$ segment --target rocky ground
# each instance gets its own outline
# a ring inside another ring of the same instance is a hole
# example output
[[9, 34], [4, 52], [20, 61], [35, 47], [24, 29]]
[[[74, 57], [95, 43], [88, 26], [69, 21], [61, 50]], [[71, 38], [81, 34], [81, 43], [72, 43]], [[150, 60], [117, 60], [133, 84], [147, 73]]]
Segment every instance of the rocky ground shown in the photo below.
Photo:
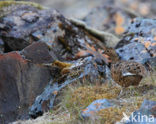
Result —
[[[36, 3], [19, 1], [0, 1], [0, 90], [0, 123], [5, 124], [11, 123], [16, 124], [66, 124], [64, 123], [73, 124], [86, 123], [90, 124], [95, 123], [104, 124], [134, 124], [132, 116], [134, 111], [137, 122], [140, 115], [148, 116], [148, 120], [152, 116], [150, 124], [156, 124], [156, 33], [156, 20], [154, 19], [156, 11], [155, 6], [156, 2], [153, 0], [115, 0], [83, 1], [69, 0], [66, 2], [60, 1], [35, 1], [43, 4], [41, 5]], [[143, 79], [138, 87], [131, 87], [127, 88], [120, 98], [118, 97], [122, 88], [113, 81], [111, 77], [108, 57], [103, 53], [110, 47], [114, 49], [121, 60], [130, 61], [135, 61], [142, 64], [146, 69], [148, 73]], [[127, 115], [128, 120], [125, 122], [123, 112]], [[148, 124], [146, 120], [142, 120], [141, 124]], [[55, 5], [59, 11], [50, 8]], [[83, 6], [87, 5], [86, 9], [79, 9]]]

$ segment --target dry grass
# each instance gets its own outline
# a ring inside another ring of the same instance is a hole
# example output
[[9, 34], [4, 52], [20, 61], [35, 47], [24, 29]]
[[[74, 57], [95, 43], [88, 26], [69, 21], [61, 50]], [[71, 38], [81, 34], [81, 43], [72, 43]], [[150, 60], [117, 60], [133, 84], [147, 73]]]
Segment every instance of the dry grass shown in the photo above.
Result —
[[[113, 124], [116, 122], [121, 120], [123, 116], [121, 112], [125, 112], [128, 116], [129, 115], [134, 111], [140, 108], [140, 106], [142, 103], [144, 99], [152, 100], [156, 101], [156, 77], [155, 73], [151, 76], [149, 76], [144, 79], [137, 88], [133, 87], [128, 88], [125, 92], [120, 99], [116, 99], [121, 89], [120, 87], [116, 86], [112, 83], [106, 83], [100, 86], [93, 85], [89, 85], [89, 81], [84, 85], [83, 83], [83, 85], [79, 83], [72, 85], [68, 86], [61, 94], [59, 98], [60, 100], [61, 98], [61, 103], [58, 105], [46, 115], [47, 117], [44, 116], [31, 122], [29, 119], [29, 124], [81, 124], [95, 124], [93, 123], [100, 124]], [[81, 111], [87, 107], [90, 103], [97, 99], [104, 99], [104, 98], [117, 100], [119, 103], [117, 106], [108, 108], [102, 110], [97, 113], [97, 117], [93, 119], [84, 120], [80, 115]], [[21, 123], [24, 124], [28, 124], [25, 122]]]
[[[127, 88], [127, 89], [123, 94], [119, 101], [120, 101], [120, 104], [117, 106], [113, 108], [110, 108], [102, 110], [97, 114], [100, 116], [100, 120], [98, 117], [98, 123], [112, 124], [122, 119], [123, 115], [122, 116], [122, 112], [124, 112], [128, 115], [129, 115], [134, 111], [140, 108], [140, 106], [142, 103], [144, 99], [152, 100], [156, 101], [156, 75], [155, 73], [151, 75], [153, 76], [148, 76], [143, 80], [142, 81], [138, 87], [133, 87]], [[104, 84], [101, 86], [90, 85], [86, 85], [82, 86], [82, 85], [76, 87], [71, 85], [68, 88], [64, 93], [64, 98], [62, 102], [63, 105], [64, 103], [64, 107], [68, 110], [71, 115], [71, 119], [73, 119], [72, 121], [76, 122], [81, 121], [82, 124], [82, 118], [79, 116], [81, 111], [87, 107], [90, 103], [94, 101], [94, 100], [107, 98], [108, 99], [116, 99], [121, 89], [120, 87], [116, 86], [115, 86], [109, 82], [110, 83]]]

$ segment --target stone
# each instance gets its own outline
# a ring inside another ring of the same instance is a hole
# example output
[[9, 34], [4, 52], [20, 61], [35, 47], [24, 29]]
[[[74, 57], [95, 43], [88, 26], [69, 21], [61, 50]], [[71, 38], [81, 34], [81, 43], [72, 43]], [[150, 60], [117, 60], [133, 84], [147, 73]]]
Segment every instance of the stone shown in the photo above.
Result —
[[[66, 18], [57, 11], [52, 9], [41, 9], [25, 4], [16, 5], [16, 4], [12, 5], [12, 4], [3, 8], [3, 16], [0, 16], [0, 37], [6, 45], [7, 46], [6, 50], [7, 52], [17, 50], [21, 50], [33, 43], [36, 42], [45, 42], [51, 50], [51, 54], [52, 54], [59, 60], [70, 60], [75, 58], [75, 54], [79, 52], [82, 49], [86, 49], [85, 46], [86, 43], [92, 45], [96, 42], [100, 42], [99, 40], [88, 33], [84, 29], [73, 24]], [[104, 45], [101, 41], [101, 44], [96, 46], [102, 48], [103, 44]]]
[[126, 60], [133, 60], [144, 64], [144, 63], [149, 60], [147, 59], [154, 58], [156, 55], [155, 56], [156, 50], [156, 41], [155, 37], [156, 25], [156, 21], [153, 19], [149, 19], [137, 18], [133, 20], [129, 26], [125, 34], [124, 35], [123, 39], [118, 43], [116, 47], [116, 51], [121, 58], [121, 59]]
[[38, 43], [33, 43], [33, 44], [27, 47], [21, 51], [21, 56], [22, 54], [25, 58], [25, 59], [29, 60], [33, 63], [39, 64], [44, 63], [52, 63], [54, 61], [51, 55], [50, 54], [48, 46], [43, 42], [36, 42]]
[[[44, 46], [46, 45], [42, 43], [37, 43], [35, 44], [31, 44], [33, 45], [28, 47], [30, 48], [26, 48], [22, 51], [24, 51], [27, 53], [36, 46], [41, 46], [38, 48], [42, 49], [42, 53], [41, 51], [39, 55], [37, 50], [31, 57], [31, 54], [26, 54], [29, 55], [29, 58], [25, 59], [24, 55], [21, 55], [20, 52], [11, 52], [4, 54], [0, 54], [0, 80], [1, 78], [0, 85], [0, 107], [0, 112], [1, 116], [0, 119], [0, 123], [7, 123], [11, 121], [13, 121], [18, 118], [24, 118], [28, 117], [27, 113], [28, 109], [28, 107], [32, 104], [36, 97], [36, 96], [40, 94], [52, 78], [51, 72], [52, 73], [50, 68], [43, 66], [36, 65], [35, 62], [37, 63], [45, 62], [49, 62], [53, 59], [49, 57], [45, 59], [42, 57], [45, 56], [45, 58], [48, 54], [48, 47]], [[43, 61], [41, 61], [36, 58], [43, 58]], [[32, 64], [31, 60], [34, 61]]]
[[85, 118], [89, 118], [87, 117], [93, 118], [93, 116], [96, 116], [96, 113], [101, 110], [111, 107], [113, 107], [115, 105], [111, 100], [105, 99], [100, 99], [93, 101], [88, 107], [81, 112], [81, 116]]
[[137, 16], [130, 13], [129, 13], [122, 8], [115, 5], [115, 3], [111, 2], [112, 3], [107, 2], [109, 3], [104, 3], [104, 5], [94, 8], [87, 16], [82, 19], [88, 26], [93, 27], [99, 30], [109, 32], [115, 34], [119, 36], [125, 32], [127, 28], [128, 24], [130, 24], [132, 18], [133, 20], [133, 18]]
[[0, 38], [0, 53], [3, 53], [4, 51], [4, 43]]
[[[93, 57], [87, 57], [83, 59], [77, 59], [79, 60], [72, 61], [72, 65], [70, 67], [64, 68], [59, 72], [60, 74], [60, 76], [56, 78], [49, 83], [49, 85], [47, 85], [42, 93], [36, 97], [35, 101], [31, 107], [29, 109], [29, 113], [30, 117], [35, 118], [39, 116], [43, 115], [44, 112], [47, 112], [47, 110], [52, 110], [54, 106], [58, 104], [57, 99], [56, 101], [56, 96], [59, 95], [60, 91], [68, 85], [75, 82], [75, 83], [78, 82], [85, 83], [85, 80], [87, 80], [91, 83], [99, 82], [100, 83], [104, 83], [107, 78], [110, 78], [106, 76], [106, 72], [108, 68], [107, 68], [105, 64], [103, 65], [99, 64], [95, 61], [94, 61]], [[85, 79], [84, 81], [82, 80]]]

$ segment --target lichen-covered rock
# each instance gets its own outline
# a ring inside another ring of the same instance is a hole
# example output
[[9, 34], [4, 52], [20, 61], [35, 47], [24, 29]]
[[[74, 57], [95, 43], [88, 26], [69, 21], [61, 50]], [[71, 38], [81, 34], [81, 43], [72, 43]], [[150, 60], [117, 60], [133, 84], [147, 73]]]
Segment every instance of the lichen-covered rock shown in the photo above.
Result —
[[156, 21], [153, 19], [149, 19], [137, 18], [129, 25], [128, 29], [125, 34], [122, 40], [117, 44], [116, 49], [117, 52], [121, 58], [121, 59], [126, 60], [134, 60], [136, 61], [144, 64], [147, 60], [156, 56]]
[[43, 12], [35, 7], [27, 5], [21, 4], [22, 5], [18, 5], [14, 4], [16, 5], [10, 5], [6, 7], [2, 7], [6, 9], [5, 11], [9, 10], [8, 11], [7, 14], [5, 14], [1, 17], [0, 22], [1, 26], [2, 24], [0, 31], [0, 36], [2, 39], [8, 46], [11, 50], [21, 50], [35, 41], [31, 35], [36, 31], [40, 31], [41, 29], [43, 30], [48, 27], [48, 25], [51, 21], [52, 20], [51, 15], [52, 15], [56, 12], [55, 11], [51, 13], [45, 10], [44, 12]]
[[113, 34], [120, 35], [125, 32], [127, 28], [133, 18], [141, 16], [142, 17], [149, 17], [153, 18], [155, 17], [156, 9], [155, 10], [156, 1], [152, 0], [113, 0], [105, 0], [102, 2], [104, 3], [99, 6], [91, 10], [89, 14], [85, 16], [82, 20], [86, 22], [88, 25], [97, 29], [113, 33]]
[[[46, 111], [53, 107], [53, 103], [55, 99], [55, 94], [53, 98], [52, 92], [46, 92], [46, 90], [49, 85], [58, 84], [58, 91], [70, 83], [71, 83], [85, 77], [92, 82], [99, 79], [105, 79], [106, 77], [105, 73], [106, 69], [106, 65], [102, 59], [102, 48], [104, 48], [104, 44], [91, 35], [81, 27], [77, 27], [55, 10], [40, 9], [36, 7], [26, 4], [7, 4], [7, 6], [3, 7], [2, 14], [0, 18], [0, 38], [4, 46], [4, 52], [19, 50], [22, 50], [18, 52], [12, 52], [5, 54], [0, 55], [4, 58], [0, 61], [1, 65], [0, 66], [2, 79], [1, 85], [5, 85], [4, 86], [1, 98], [3, 99], [3, 95], [6, 95], [7, 99], [2, 105], [9, 106], [9, 98], [14, 96], [18, 98], [14, 102], [13, 106], [10, 107], [6, 113], [2, 110], [3, 117], [5, 121], [11, 121], [15, 119], [19, 113], [23, 118], [23, 114], [27, 111], [28, 105], [32, 105], [32, 103], [35, 98], [39, 93], [43, 92], [36, 100], [31, 110], [30, 114], [32, 117], [36, 117]], [[16, 113], [13, 118], [13, 115], [9, 115], [10, 110]], [[15, 105], [16, 106], [20, 106], [20, 110], [16, 109]], [[49, 87], [51, 88], [47, 91], [53, 91], [53, 87]], [[16, 87], [12, 90], [8, 90], [12, 87]], [[6, 120], [8, 114], [10, 119]], [[47, 86], [45, 91], [42, 90]], [[49, 84], [50, 78], [52, 80]], [[69, 61], [67, 63], [63, 61]], [[11, 91], [5, 93], [6, 91]]]
[[116, 5], [124, 8], [130, 11], [134, 12], [143, 17], [148, 17], [153, 18], [155, 17], [156, 9], [155, 10], [156, 1], [154, 0], [114, 0], [114, 1]]
[[129, 13], [125, 10], [124, 9], [119, 7], [112, 3], [107, 3], [109, 4], [104, 4], [104, 6], [102, 6], [95, 8], [83, 19], [87, 24], [87, 25], [95, 28], [100, 30], [110, 32], [117, 35], [121, 35], [127, 28], [128, 24], [130, 24], [132, 18], [133, 19], [136, 15]]
[[[107, 68], [105, 64], [103, 65], [101, 65], [95, 61], [94, 61], [93, 57], [88, 57], [81, 60], [81, 59], [71, 62], [72, 64], [71, 66], [62, 68], [60, 72], [60, 76], [51, 81], [51, 82], [45, 89], [36, 99], [33, 105], [30, 107], [29, 114], [31, 117], [35, 118], [41, 115], [48, 110], [53, 108], [54, 102], [56, 105], [55, 98], [59, 93], [60, 90], [68, 85], [72, 83], [77, 82], [85, 83], [84, 81], [86, 80], [90, 82], [91, 83], [99, 82], [100, 83], [104, 83], [106, 78], [108, 78], [106, 75]], [[58, 66], [58, 62], [54, 62], [52, 66]]]
[[[21, 5], [15, 5], [11, 6], [11, 5], [6, 7], [6, 11], [8, 9], [12, 11], [9, 11], [0, 18], [0, 26], [1, 24], [0, 33], [0, 37], [10, 50], [10, 51], [15, 50], [21, 50], [27, 46], [34, 42], [39, 42], [41, 41], [46, 43], [58, 60], [59, 59], [64, 60], [71, 59], [75, 58], [75, 54], [81, 49], [85, 49], [85, 44], [87, 43], [92, 44], [95, 42], [99, 42], [98, 40], [87, 33], [83, 28], [77, 27], [73, 24], [67, 19], [58, 12], [55, 10], [46, 10], [48, 9], [42, 10], [37, 8], [33, 6], [23, 4]], [[102, 48], [102, 45], [98, 45], [98, 47]]]
[[103, 109], [104, 109], [115, 106], [115, 105], [111, 100], [105, 99], [98, 99], [100, 100], [96, 100], [93, 102], [85, 109], [81, 112], [82, 117], [87, 118], [89, 117], [92, 118], [95, 116], [96, 116], [97, 112]]
[[[45, 44], [41, 43], [36, 43], [37, 46], [41, 46], [39, 47], [43, 52], [39, 52], [41, 54], [38, 54], [38, 50], [36, 48], [36, 53], [32, 54], [33, 58], [33, 60], [30, 54], [29, 55], [30, 59], [23, 56], [25, 55], [20, 55], [20, 52], [11, 52], [4, 54], [0, 54], [0, 90], [0, 99], [1, 97], [0, 104], [0, 112], [1, 114], [0, 123], [7, 123], [11, 121], [13, 121], [19, 117], [19, 118], [26, 117], [26, 112], [28, 111], [28, 107], [32, 104], [37, 95], [38, 95], [42, 92], [44, 88], [49, 82], [52, 78], [51, 72], [52, 73], [56, 73], [49, 68], [44, 66], [40, 66], [31, 62], [36, 61], [42, 62], [35, 58], [39, 58], [43, 56], [47, 56], [49, 53], [48, 49], [45, 49]], [[50, 59], [50, 57], [45, 61], [49, 62], [52, 60], [52, 56]], [[27, 48], [23, 50], [28, 53], [29, 52]], [[35, 44], [33, 44], [32, 47], [35, 48]]]

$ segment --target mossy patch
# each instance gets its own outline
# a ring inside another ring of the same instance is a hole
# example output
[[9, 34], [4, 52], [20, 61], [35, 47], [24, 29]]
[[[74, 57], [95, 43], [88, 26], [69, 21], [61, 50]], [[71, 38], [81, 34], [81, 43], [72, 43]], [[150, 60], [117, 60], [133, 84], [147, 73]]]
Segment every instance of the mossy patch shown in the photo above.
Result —
[[61, 68], [62, 69], [67, 68], [73, 65], [70, 63], [62, 62], [57, 60], [52, 63], [52, 64]]
[[14, 4], [21, 4], [33, 6], [39, 9], [46, 9], [46, 7], [44, 7], [39, 4], [33, 2], [19, 1], [9, 0], [11, 1], [0, 1], [0, 8], [6, 7]]

